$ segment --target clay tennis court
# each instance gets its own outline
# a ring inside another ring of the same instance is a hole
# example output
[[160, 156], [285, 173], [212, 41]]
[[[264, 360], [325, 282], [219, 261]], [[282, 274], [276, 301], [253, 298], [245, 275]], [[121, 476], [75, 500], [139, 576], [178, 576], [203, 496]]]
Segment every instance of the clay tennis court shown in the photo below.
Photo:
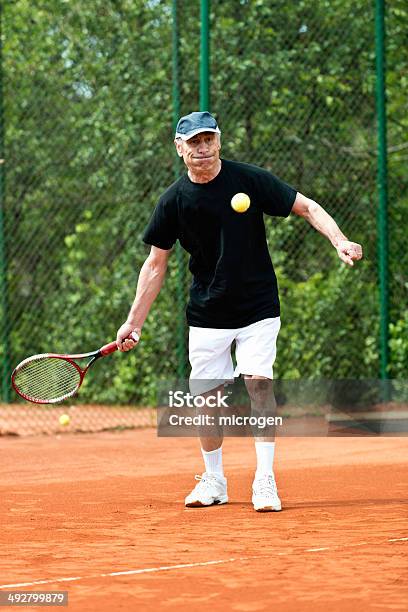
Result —
[[1, 457], [1, 590], [68, 590], [70, 611], [146, 610], [221, 610], [252, 611], [265, 610], [405, 610], [407, 601], [408, 540], [407, 467], [408, 438], [395, 437], [280, 438], [277, 443], [276, 474], [283, 505], [282, 513], [255, 513], [249, 500], [255, 453], [251, 439], [227, 438], [224, 447], [225, 468], [229, 479], [230, 503], [224, 506], [186, 510], [182, 501], [194, 484], [193, 475], [202, 471], [197, 439], [157, 438], [155, 428], [115, 433], [74, 434], [22, 437], [3, 437]]

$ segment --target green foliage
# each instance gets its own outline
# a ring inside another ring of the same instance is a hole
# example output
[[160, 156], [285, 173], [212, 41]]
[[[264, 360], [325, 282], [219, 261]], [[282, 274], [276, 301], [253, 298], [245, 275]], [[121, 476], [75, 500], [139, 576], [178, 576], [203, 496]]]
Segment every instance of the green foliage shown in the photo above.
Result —
[[370, 282], [365, 276], [369, 266], [364, 262], [357, 277], [354, 270], [348, 269], [333, 257], [330, 256], [331, 266], [329, 273], [317, 272], [305, 281], [295, 282], [286, 275], [283, 269], [278, 269], [278, 275], [282, 306], [282, 326], [278, 342], [278, 355], [274, 375], [279, 378], [376, 378], [378, 367], [377, 339], [378, 335], [378, 318], [376, 310], [376, 303], [363, 298], [375, 292], [375, 283]]
[[[139, 272], [148, 251], [140, 238], [159, 195], [175, 178], [172, 127], [171, 3], [167, 0], [17, 1], [4, 6], [4, 71], [6, 146], [6, 234], [8, 250], [13, 363], [33, 352], [90, 350], [112, 339], [128, 312]], [[306, 2], [230, 0], [212, 3], [211, 28], [212, 109], [220, 120], [224, 156], [262, 165], [324, 205], [351, 239], [364, 243], [365, 262], [348, 271], [337, 259], [332, 247], [301, 219], [267, 220], [268, 238], [281, 289], [282, 325], [276, 371], [280, 377], [376, 377], [378, 368], [378, 307], [376, 224], [376, 143], [373, 3], [345, 0]], [[408, 258], [405, 246], [408, 191], [406, 172], [407, 96], [408, 83], [404, 47], [408, 10], [403, 0], [397, 0], [388, 7], [388, 62], [387, 87], [389, 116], [391, 376], [403, 377], [407, 367], [406, 316]], [[146, 322], [139, 348], [129, 355], [114, 355], [108, 368], [98, 364], [86, 382], [81, 401], [154, 403], [157, 380], [174, 378], [177, 371], [178, 288], [180, 271], [173, 255], [165, 285]], [[199, 3], [184, 2], [180, 11], [181, 113], [198, 108]], [[183, 297], [191, 279], [182, 267]]]
[[390, 378], [405, 379], [407, 378], [408, 366], [408, 312], [405, 311], [402, 317], [395, 322], [390, 324], [390, 349], [391, 357]]

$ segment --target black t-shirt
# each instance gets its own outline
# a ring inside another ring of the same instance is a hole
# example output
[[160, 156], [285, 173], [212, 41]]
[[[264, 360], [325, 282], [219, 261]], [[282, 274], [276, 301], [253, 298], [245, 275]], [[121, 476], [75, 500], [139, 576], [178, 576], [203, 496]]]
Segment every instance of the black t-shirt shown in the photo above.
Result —
[[[144, 242], [165, 250], [171, 249], [177, 239], [190, 256], [189, 268], [193, 275], [187, 312], [187, 321], [190, 326], [214, 328], [236, 328], [246, 326], [266, 318], [279, 316], [280, 312], [277, 282], [267, 245], [263, 213], [273, 216], [288, 217], [298, 192], [267, 171], [256, 166], [222, 159], [221, 172], [208, 183], [193, 183], [186, 173], [169, 187], [159, 200], [143, 237]], [[231, 206], [231, 198], [241, 191], [250, 197], [250, 207], [245, 213], [236, 213]]]

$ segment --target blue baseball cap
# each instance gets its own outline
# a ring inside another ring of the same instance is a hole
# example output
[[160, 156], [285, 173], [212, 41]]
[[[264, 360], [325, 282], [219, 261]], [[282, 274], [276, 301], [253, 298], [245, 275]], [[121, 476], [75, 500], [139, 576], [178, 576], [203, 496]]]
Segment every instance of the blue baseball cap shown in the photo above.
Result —
[[193, 112], [185, 116], [181, 117], [177, 124], [175, 138], [180, 138], [185, 141], [202, 132], [212, 132], [220, 134], [221, 133], [215, 119], [210, 113], [205, 111], [206, 112]]

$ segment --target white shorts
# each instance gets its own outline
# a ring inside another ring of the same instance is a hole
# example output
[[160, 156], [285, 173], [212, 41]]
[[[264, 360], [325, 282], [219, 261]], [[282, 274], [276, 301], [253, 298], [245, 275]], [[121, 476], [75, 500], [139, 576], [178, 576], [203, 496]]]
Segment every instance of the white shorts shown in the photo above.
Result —
[[[273, 378], [273, 366], [276, 356], [276, 342], [281, 323], [279, 316], [275, 318], [268, 318], [244, 327], [233, 329], [223, 329], [190, 327], [189, 338], [189, 357], [192, 369], [190, 379], [229, 380], [242, 374], [262, 376], [271, 379]], [[235, 353], [237, 365], [234, 371], [231, 353], [231, 345], [235, 339], [236, 345]]]

